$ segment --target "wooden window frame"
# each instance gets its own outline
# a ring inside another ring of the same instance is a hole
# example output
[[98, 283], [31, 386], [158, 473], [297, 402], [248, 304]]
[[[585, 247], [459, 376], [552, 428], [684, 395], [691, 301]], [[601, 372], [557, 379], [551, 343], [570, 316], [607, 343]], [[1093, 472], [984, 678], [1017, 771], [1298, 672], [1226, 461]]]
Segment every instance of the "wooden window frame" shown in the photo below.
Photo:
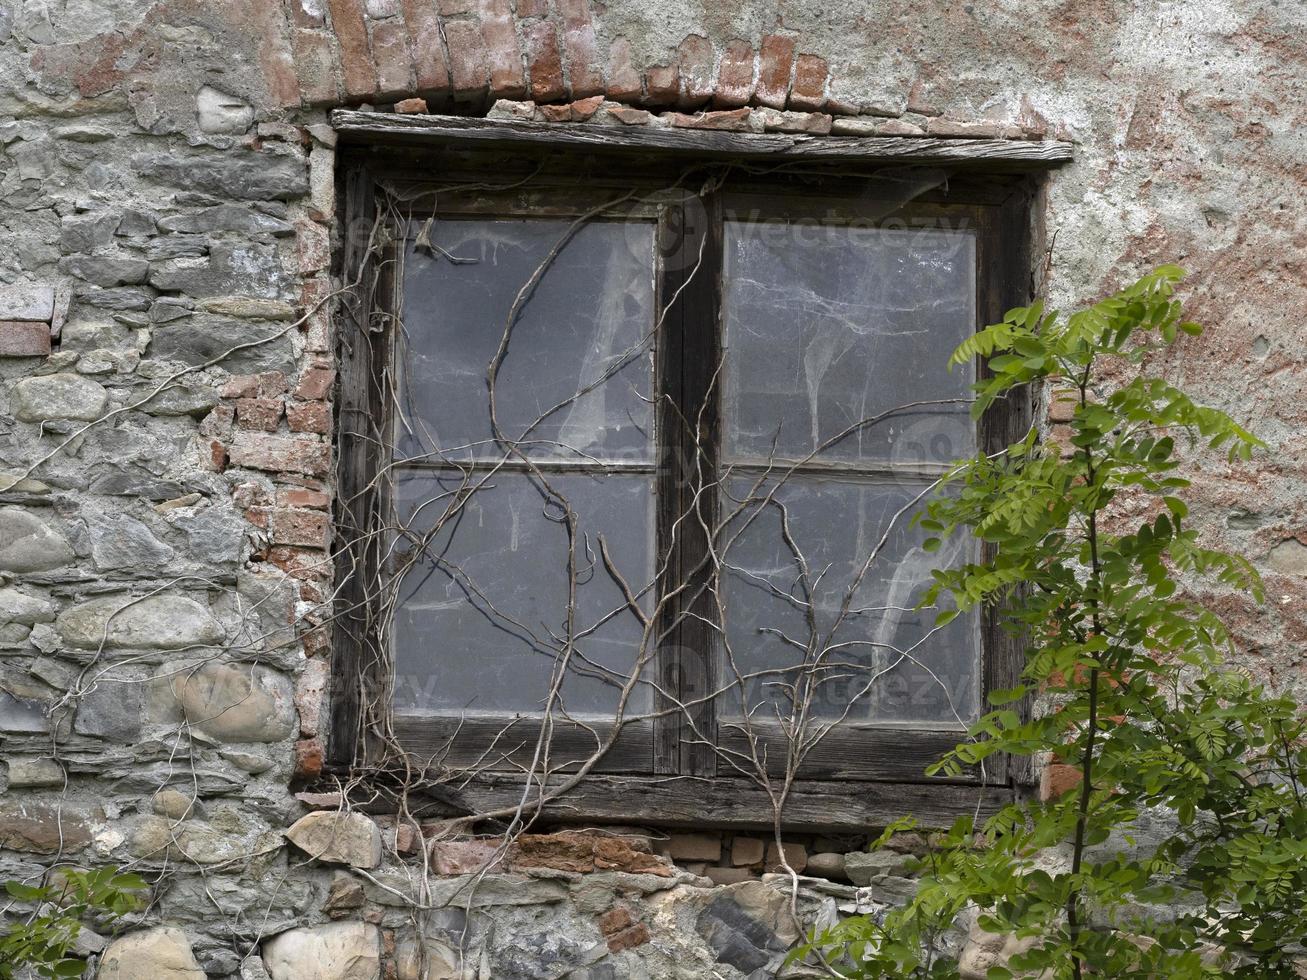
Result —
[[[333, 638], [333, 680], [328, 772], [365, 780], [381, 749], [363, 733], [385, 679], [371, 676], [365, 651], [370, 611], [356, 569], [376, 569], [378, 547], [353, 533], [382, 502], [374, 476], [384, 464], [389, 410], [375, 379], [390, 363], [385, 325], [401, 284], [383, 269], [370, 289], [349, 293], [342, 304], [339, 349], [337, 560], [339, 607]], [[504, 154], [494, 172], [552, 173], [575, 183], [579, 167], [594, 176], [586, 186], [611, 182], [612, 153], [622, 154], [622, 183], [659, 176], [684, 164], [684, 147], [641, 146], [575, 143], [575, 127], [543, 127], [553, 140], [532, 129], [526, 142], [485, 121], [460, 120], [451, 131], [414, 141], [410, 123], [379, 136], [374, 119], [354, 130], [336, 114], [342, 136], [340, 200], [346, 233], [336, 269], [346, 283], [363, 279], [380, 185], [484, 174], [488, 154]], [[958, 741], [959, 732], [848, 728], [829, 732], [788, 794], [784, 822], [791, 830], [866, 830], [911, 810], [926, 823], [944, 824], [960, 813], [992, 812], [1029, 784], [1031, 774], [1004, 757], [990, 761], [983, 780], [973, 773], [959, 779], [926, 779], [924, 766]], [[718, 769], [712, 748], [686, 743], [675, 714], [669, 712], [614, 748], [592, 775], [538, 812], [546, 820], [631, 820], [671, 826], [770, 827], [771, 796], [755, 783]], [[1000, 318], [1005, 310], [1029, 301], [1038, 172], [1061, 160], [999, 159], [947, 160], [945, 193], [921, 195], [924, 208], [966, 209], [977, 230], [977, 327]], [[678, 242], [682, 252], [705, 255], [712, 264], [687, 282], [685, 254], [660, 264], [655, 309], [667, 307], [657, 355], [660, 379], [676, 368], [679, 404], [703, 397], [710, 357], [683, 357], [687, 331], [709, 320], [717, 326], [708, 343], [720, 338], [720, 197], [706, 200], [710, 220]], [[982, 618], [982, 692], [1014, 685], [1021, 663], [1021, 644], [999, 627], [997, 610], [986, 609]], [[522, 773], [482, 771], [460, 782], [459, 806], [478, 813], [515, 805], [522, 799]], [[979, 445], [992, 452], [1024, 433], [1034, 412], [1027, 393], [981, 419]], [[817, 166], [847, 182], [852, 171], [872, 181], [910, 182], [923, 171], [880, 168], [861, 140], [849, 157], [819, 160]], [[662, 683], [711, 691], [714, 656], [672, 656], [661, 650], [657, 668]], [[429, 758], [450, 732], [414, 723], [395, 723], [394, 734], [415, 759]], [[667, 526], [684, 507], [664, 475], [658, 489], [659, 549], [665, 546]], [[683, 617], [669, 648], [710, 650], [705, 627]], [[463, 721], [459, 737], [473, 746], [503, 732], [500, 720]], [[682, 537], [670, 568], [680, 575], [704, 543]], [[805, 156], [805, 199], [821, 199], [824, 185]], [[686, 462], [686, 447], [677, 440], [665, 446], [673, 464], [657, 467], [665, 475]], [[589, 734], [564, 728], [554, 735], [561, 747], [594, 743]], [[648, 740], [649, 765], [639, 765], [643, 741]], [[683, 432], [660, 419], [662, 433]], [[529, 740], [534, 724], [525, 721], [521, 736]], [[725, 159], [709, 147], [704, 159]], [[866, 753], [872, 734], [878, 751]], [[921, 168], [931, 160], [909, 160]]]

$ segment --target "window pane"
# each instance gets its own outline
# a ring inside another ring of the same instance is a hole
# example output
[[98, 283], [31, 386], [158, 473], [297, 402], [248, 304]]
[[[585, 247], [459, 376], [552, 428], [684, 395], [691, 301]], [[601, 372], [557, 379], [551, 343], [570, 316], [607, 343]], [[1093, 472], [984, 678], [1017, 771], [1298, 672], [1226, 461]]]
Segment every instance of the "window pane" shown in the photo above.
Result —
[[[820, 476], [796, 474], [778, 488], [770, 481], [752, 493], [753, 479], [735, 475], [728, 483], [723, 515], [741, 511], [727, 526], [723, 592], [729, 653], [723, 649], [722, 684], [741, 676], [745, 683], [723, 696], [725, 715], [739, 718], [746, 710], [758, 721], [789, 712], [795, 684], [807, 673], [810, 699], [812, 718], [867, 723], [925, 723], [954, 725], [974, 719], [978, 708], [979, 628], [976, 614], [962, 615], [940, 630], [933, 629], [936, 611], [913, 609], [931, 580], [930, 569], [970, 559], [958, 541], [933, 554], [921, 549], [922, 532], [907, 525], [921, 503], [912, 504], [926, 484], [839, 481]], [[782, 534], [784, 516], [794, 545], [787, 545]]]
[[[397, 678], [395, 704], [399, 710], [448, 714], [531, 713], [542, 709], [568, 636], [568, 537], [560, 501], [549, 499], [533, 476], [498, 472], [458, 508], [452, 502], [462, 482], [456, 474], [402, 473], [397, 485], [397, 520], [408, 530], [420, 535], [438, 527], [425, 551], [401, 579], [393, 630]], [[616, 570], [634, 592], [652, 581], [653, 499], [650, 476], [549, 475], [548, 481], [577, 514], [575, 641], [563, 688], [563, 706], [573, 714], [613, 718], [621, 686], [637, 659], [643, 630], [601, 557], [599, 539], [602, 535]], [[650, 701], [647, 687], [639, 685], [628, 703], [628, 711], [645, 711]], [[399, 538], [396, 565], [417, 547], [411, 537]]]
[[[897, 230], [862, 227], [729, 221], [726, 225], [724, 430], [727, 458], [768, 458], [773, 454], [799, 460], [859, 422], [909, 402], [968, 398], [974, 372], [971, 366], [947, 371], [947, 356], [976, 328], [973, 232], [932, 228]], [[948, 463], [975, 450], [974, 428], [963, 405], [935, 405], [898, 413], [877, 424], [860, 427], [820, 454], [826, 460]]]
[[[582, 454], [613, 460], [650, 460], [653, 302], [653, 225], [649, 222], [592, 221], [579, 228], [553, 258], [516, 317], [495, 386], [496, 415], [506, 439], [527, 441], [532, 458], [578, 458]], [[397, 345], [400, 418], [397, 424], [397, 459], [443, 453], [459, 458], [496, 458], [504, 453], [493, 444], [487, 367], [499, 349], [514, 300], [555, 246], [567, 236], [570, 222], [562, 220], [436, 219], [427, 230], [433, 248], [415, 248], [416, 221], [408, 244], [404, 274], [403, 341]]]

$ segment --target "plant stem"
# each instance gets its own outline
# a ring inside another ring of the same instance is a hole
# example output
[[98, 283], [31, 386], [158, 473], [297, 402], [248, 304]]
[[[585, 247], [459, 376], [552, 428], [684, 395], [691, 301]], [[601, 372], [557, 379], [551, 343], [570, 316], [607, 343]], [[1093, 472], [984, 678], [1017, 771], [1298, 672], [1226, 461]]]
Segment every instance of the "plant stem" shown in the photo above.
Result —
[[[1088, 688], [1089, 701], [1085, 747], [1081, 762], [1081, 784], [1072, 857], [1072, 876], [1078, 876], [1082, 867], [1089, 803], [1092, 790], [1093, 756], [1097, 734], [1097, 718], [1099, 687], [1099, 667], [1090, 669]], [[1101, 584], [1101, 568], [1098, 551], [1097, 528], [1097, 497], [1091, 493], [1087, 529], [1087, 536], [1091, 560], [1091, 585], [1089, 599], [1094, 636], [1101, 635], [1099, 592]], [[1072, 964], [1073, 974], [1076, 980], [1081, 980], [1082, 974], [1081, 958], [1076, 948], [1080, 934], [1080, 888], [1074, 885], [1067, 901], [1066, 912], [1073, 949]], [[1084, 449], [1088, 485], [1093, 492], [1096, 473], [1091, 449], [1087, 444]], [[1087, 387], [1092, 359], [1079, 384], [1079, 401], [1082, 408], [1087, 404]]]

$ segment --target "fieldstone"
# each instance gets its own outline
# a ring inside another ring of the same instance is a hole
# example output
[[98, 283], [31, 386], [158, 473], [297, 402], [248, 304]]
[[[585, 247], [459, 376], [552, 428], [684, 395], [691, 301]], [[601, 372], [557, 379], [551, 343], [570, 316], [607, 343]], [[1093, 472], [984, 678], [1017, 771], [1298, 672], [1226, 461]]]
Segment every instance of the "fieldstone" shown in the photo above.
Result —
[[94, 599], [66, 610], [56, 619], [56, 629], [68, 645], [83, 649], [114, 648], [139, 648], [173, 650], [192, 646], [216, 644], [223, 638], [223, 631], [204, 605], [188, 597], [158, 593], [141, 599], [119, 595]]
[[102, 679], [78, 700], [73, 727], [77, 733], [127, 741], [136, 739], [140, 733], [142, 717], [142, 695], [141, 686], [137, 681], [119, 682]]
[[839, 881], [848, 880], [844, 854], [831, 852], [816, 853], [809, 856], [805, 873], [809, 875]]
[[92, 214], [70, 215], [63, 218], [61, 223], [60, 244], [65, 252], [92, 252], [111, 245], [120, 220], [116, 214], [100, 212]]
[[149, 274], [149, 284], [160, 290], [179, 291], [194, 297], [209, 297], [242, 294], [275, 299], [289, 293], [290, 279], [282, 267], [275, 246], [246, 243], [215, 242], [209, 246], [207, 257], [185, 258], [156, 263]]
[[14, 385], [11, 394], [11, 408], [15, 417], [25, 422], [40, 422], [53, 419], [67, 419], [85, 421], [93, 421], [102, 415], [108, 403], [108, 393], [103, 386], [92, 380], [73, 373], [58, 373], [24, 379]]
[[27, 511], [14, 507], [0, 508], [0, 571], [23, 572], [46, 571], [66, 565], [74, 560], [75, 555], [71, 547], [61, 534]]
[[191, 817], [203, 816], [201, 804], [190, 795], [171, 788], [165, 788], [158, 791], [152, 799], [151, 804], [152, 808], [156, 814], [174, 820], [180, 820]]
[[174, 259], [200, 258], [208, 254], [211, 240], [201, 235], [177, 235], [153, 239], [145, 245], [144, 256], [152, 263], [163, 262]]
[[1288, 575], [1307, 576], [1307, 547], [1295, 538], [1290, 538], [1280, 542], [1270, 551], [1268, 562], [1272, 569], [1279, 573]]
[[[725, 963], [748, 975], [779, 964], [788, 947], [770, 928], [747, 913], [732, 897], [731, 892], [750, 887], [756, 883], [746, 883], [729, 887], [724, 894], [718, 895], [699, 915], [696, 921], [696, 929], [713, 951], [718, 962]], [[765, 887], [759, 882], [756, 887]], [[759, 972], [759, 976], [770, 975]]]
[[98, 973], [98, 980], [205, 980], [205, 976], [194, 956], [190, 943], [182, 930], [174, 927], [159, 927], [128, 934], [112, 943], [103, 954]]
[[244, 318], [282, 320], [290, 320], [296, 317], [296, 305], [286, 301], [266, 298], [239, 296], [217, 296], [204, 299], [199, 304], [199, 308], [204, 312]]
[[75, 255], [62, 258], [59, 263], [60, 269], [97, 286], [110, 287], [145, 283], [150, 266], [146, 259], [123, 255]]
[[58, 805], [22, 800], [0, 800], [0, 847], [27, 853], [44, 854], [77, 852], [90, 844], [91, 836], [85, 814], [68, 804]]
[[365, 903], [365, 895], [362, 885], [356, 878], [344, 873], [337, 873], [329, 887], [328, 895], [322, 907], [322, 911], [331, 918], [339, 918], [363, 907]]
[[28, 788], [59, 787], [64, 784], [64, 770], [56, 760], [49, 758], [10, 757], [7, 761], [8, 765], [8, 784], [10, 788]]
[[149, 290], [131, 287], [104, 288], [78, 288], [75, 293], [79, 303], [101, 309], [117, 311], [144, 311], [149, 309], [153, 301], [153, 295]]
[[264, 667], [207, 662], [193, 667], [169, 665], [160, 672], [154, 684], [156, 717], [179, 717], [189, 723], [191, 728], [211, 738], [227, 743], [273, 742], [289, 737], [293, 728], [293, 697], [290, 684], [284, 677]]
[[[797, 874], [802, 874], [806, 868], [808, 858], [806, 849], [803, 845], [787, 842], [778, 847], [774, 840], [768, 843], [765, 861], [765, 869], [770, 872], [786, 871], [786, 865]], [[782, 853], [785, 859], [782, 863]]]
[[176, 553], [170, 546], [158, 540], [145, 524], [128, 514], [107, 512], [94, 515], [88, 521], [92, 560], [98, 570], [146, 570], [159, 568], [171, 561]]
[[169, 518], [170, 522], [186, 535], [186, 553], [193, 560], [209, 564], [233, 564], [239, 561], [246, 528], [235, 508], [225, 504], [214, 504], [192, 513], [174, 515]]
[[759, 864], [763, 861], [766, 848], [766, 842], [759, 838], [737, 837], [732, 841], [731, 852], [731, 860], [733, 865], [738, 867]]
[[19, 734], [45, 733], [49, 731], [49, 721], [40, 702], [18, 697], [4, 690], [0, 690], [0, 732]]
[[[958, 962], [959, 974], [962, 980], [986, 980], [990, 969], [995, 967], [1006, 968], [1011, 957], [1032, 947], [1036, 941], [1035, 937], [1017, 939], [1014, 935], [989, 933], [981, 928], [977, 922], [972, 924]], [[1021, 977], [1033, 977], [1028, 973], [1022, 973]]]
[[44, 622], [52, 622], [55, 617], [55, 609], [51, 602], [41, 597], [29, 595], [14, 588], [0, 588], [0, 625], [15, 623], [30, 626]]
[[380, 976], [380, 935], [376, 926], [361, 922], [338, 922], [312, 928], [292, 929], [266, 942], [263, 948], [263, 961], [272, 980], [377, 980]]
[[131, 160], [135, 171], [143, 177], [176, 187], [239, 200], [288, 200], [306, 196], [308, 189], [306, 166], [300, 161], [289, 157], [257, 152], [229, 152], [200, 155], [181, 155], [170, 153], [145, 153], [135, 155]]
[[324, 862], [342, 864], [360, 868], [374, 868], [381, 863], [382, 847], [380, 831], [376, 823], [363, 814], [337, 811], [316, 811], [303, 816], [285, 832], [285, 837], [311, 857]]
[[[141, 405], [139, 410], [151, 415], [162, 416], [181, 416], [204, 417], [217, 403], [217, 393], [211, 388], [200, 385], [174, 384], [160, 390]], [[130, 403], [136, 404], [156, 389], [157, 385], [133, 392]]]
[[872, 884], [873, 880], [883, 875], [898, 876], [904, 875], [914, 859], [909, 855], [883, 850], [868, 852], [852, 852], [845, 855], [845, 870], [848, 877], [855, 885], [864, 886]]
[[156, 216], [150, 212], [131, 208], [123, 210], [114, 235], [121, 237], [141, 237], [154, 234], [156, 230]]
[[289, 373], [294, 370], [295, 363], [289, 334], [286, 327], [269, 323], [255, 323], [203, 315], [194, 315], [185, 321], [160, 325], [153, 332], [149, 348], [150, 356], [158, 359], [173, 360], [192, 366], [214, 362], [233, 374], [256, 374], [275, 371]]
[[251, 105], [238, 98], [206, 85], [199, 90], [196, 99], [198, 127], [204, 133], [218, 133], [243, 134], [253, 121], [254, 111]]
[[159, 229], [167, 232], [201, 234], [210, 234], [216, 232], [233, 232], [245, 234], [270, 234], [278, 236], [288, 236], [295, 230], [290, 223], [239, 205], [224, 204], [206, 208], [196, 212], [165, 217], [159, 221]]

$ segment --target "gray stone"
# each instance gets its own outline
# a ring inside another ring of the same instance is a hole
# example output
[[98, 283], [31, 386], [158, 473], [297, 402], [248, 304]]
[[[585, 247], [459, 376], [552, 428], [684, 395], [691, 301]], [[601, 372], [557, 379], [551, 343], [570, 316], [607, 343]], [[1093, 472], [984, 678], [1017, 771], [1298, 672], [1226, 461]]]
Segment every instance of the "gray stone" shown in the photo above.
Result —
[[208, 254], [210, 242], [207, 237], [200, 235], [177, 235], [153, 239], [145, 246], [144, 255], [150, 262], [158, 262], [171, 259], [203, 257]]
[[78, 289], [75, 294], [80, 303], [102, 309], [122, 311], [146, 311], [153, 301], [153, 294], [150, 290], [125, 287], [107, 289], [85, 288]]
[[240, 561], [246, 526], [242, 517], [234, 507], [221, 502], [191, 513], [175, 515], [169, 518], [172, 524], [186, 535], [186, 552], [193, 560], [210, 564], [230, 565]]
[[55, 419], [93, 421], [102, 415], [108, 403], [108, 391], [99, 383], [72, 373], [58, 373], [21, 380], [14, 385], [11, 394], [11, 409], [15, 417], [22, 421], [39, 422]]
[[207, 662], [197, 666], [169, 665], [160, 672], [152, 686], [152, 715], [157, 720], [183, 719], [196, 731], [210, 738], [229, 743], [272, 742], [287, 738], [294, 728], [293, 695], [289, 681], [281, 675], [264, 667]]
[[151, 323], [159, 324], [167, 323], [190, 316], [193, 308], [191, 301], [185, 298], [164, 296], [160, 298], [153, 303], [149, 310], [149, 319]]
[[17, 734], [32, 733], [44, 733], [49, 731], [49, 721], [40, 702], [14, 696], [8, 692], [0, 689], [0, 731]]
[[113, 241], [120, 219], [116, 214], [101, 212], [92, 214], [72, 215], [63, 218], [61, 225], [60, 243], [65, 252], [93, 252], [109, 246]]
[[1307, 547], [1295, 538], [1290, 538], [1280, 542], [1270, 551], [1268, 562], [1272, 569], [1282, 574], [1301, 576], [1307, 576]]
[[47, 286], [16, 284], [0, 286], [0, 319], [6, 320], [35, 321], [49, 320], [53, 316], [54, 304], [54, 289]]
[[74, 255], [60, 260], [60, 269], [95, 285], [109, 287], [145, 283], [149, 271], [149, 264], [145, 259], [121, 255]]
[[38, 788], [59, 787], [64, 784], [64, 770], [56, 760], [49, 758], [33, 758], [11, 757], [7, 760], [8, 766], [8, 783], [10, 788]]
[[240, 769], [253, 775], [257, 775], [267, 771], [272, 768], [273, 762], [265, 756], [246, 751], [232, 750], [222, 750], [219, 755], [225, 760]]
[[194, 956], [190, 943], [182, 930], [174, 927], [160, 927], [128, 934], [112, 943], [104, 953], [99, 967], [98, 980], [205, 980], [205, 976]]
[[50, 622], [54, 621], [55, 611], [53, 604], [45, 598], [24, 593], [14, 588], [0, 588], [0, 625], [14, 623], [31, 626], [41, 622]]
[[903, 875], [913, 860], [912, 856], [885, 850], [879, 850], [870, 852], [852, 852], [845, 855], [845, 868], [848, 878], [856, 885], [864, 886], [870, 885], [875, 878], [882, 875]]
[[135, 740], [140, 734], [142, 718], [142, 695], [140, 683], [136, 681], [116, 681], [101, 679], [77, 701], [76, 713], [73, 724], [74, 731], [82, 734], [127, 741]]
[[[700, 913], [696, 921], [696, 929], [716, 955], [718, 962], [726, 963], [747, 974], [767, 968], [782, 959], [787, 947], [766, 925], [749, 915], [727, 894], [720, 894]], [[745, 886], [731, 886], [732, 889]]]
[[137, 570], [146, 571], [160, 568], [170, 562], [176, 554], [171, 547], [157, 539], [146, 525], [130, 515], [108, 511], [88, 516], [88, 527], [91, 544], [91, 556], [96, 568], [101, 571], [118, 570]]
[[120, 237], [142, 237], [153, 234], [156, 229], [156, 217], [152, 212], [130, 208], [123, 211], [115, 234]]
[[845, 863], [845, 854], [831, 852], [823, 852], [809, 856], [805, 871], [808, 875], [842, 881], [848, 879]]
[[169, 216], [159, 220], [159, 230], [170, 232], [210, 234], [216, 232], [234, 232], [253, 235], [264, 234], [283, 236], [292, 234], [294, 229], [290, 223], [239, 205], [224, 204], [206, 208], [193, 213]]
[[289, 294], [290, 278], [282, 267], [275, 246], [248, 243], [236, 244], [223, 242], [211, 244], [205, 258], [171, 260], [151, 266], [149, 284], [161, 290], [182, 292], [193, 297], [223, 296], [236, 293], [269, 298], [277, 298]]
[[146, 153], [133, 156], [132, 163], [142, 177], [172, 186], [240, 200], [289, 199], [303, 197], [308, 191], [307, 169], [303, 162], [292, 158], [265, 153], [235, 151], [230, 153], [186, 156], [163, 153]]
[[174, 820], [182, 820], [188, 818], [203, 817], [203, 810], [200, 802], [189, 795], [170, 788], [165, 788], [156, 793], [152, 799], [151, 804], [152, 808], [156, 814]]
[[56, 628], [67, 644], [84, 649], [113, 648], [179, 649], [191, 646], [216, 644], [223, 638], [222, 630], [204, 605], [188, 597], [169, 594], [156, 594], [140, 599], [120, 595], [94, 599], [64, 611], [56, 620]]
[[338, 922], [312, 928], [292, 929], [266, 942], [263, 948], [263, 962], [272, 980], [377, 980], [380, 976], [380, 933], [374, 925], [360, 922]]
[[248, 129], [253, 120], [254, 112], [253, 107], [244, 101], [206, 85], [199, 90], [196, 97], [197, 119], [200, 130], [205, 133], [219, 133], [242, 134]]
[[16, 572], [46, 571], [64, 566], [74, 560], [76, 554], [63, 536], [29, 512], [16, 507], [0, 507], [0, 570]]
[[285, 832], [286, 838], [311, 857], [320, 861], [367, 869], [375, 867], [381, 863], [382, 843], [379, 829], [375, 822], [363, 814], [337, 811], [314, 811], [302, 817]]
[[137, 404], [148, 395], [153, 395], [137, 409], [156, 416], [185, 416], [202, 417], [210, 412], [218, 401], [217, 393], [210, 387], [175, 382], [159, 391], [156, 385], [136, 389], [129, 400], [129, 404]]
[[294, 370], [294, 357], [289, 333], [284, 326], [267, 323], [254, 323], [197, 315], [182, 322], [160, 326], [154, 331], [149, 350], [150, 356], [161, 359], [174, 360], [193, 366], [217, 360], [218, 365], [233, 373], [248, 374], [281, 371], [288, 373]]

